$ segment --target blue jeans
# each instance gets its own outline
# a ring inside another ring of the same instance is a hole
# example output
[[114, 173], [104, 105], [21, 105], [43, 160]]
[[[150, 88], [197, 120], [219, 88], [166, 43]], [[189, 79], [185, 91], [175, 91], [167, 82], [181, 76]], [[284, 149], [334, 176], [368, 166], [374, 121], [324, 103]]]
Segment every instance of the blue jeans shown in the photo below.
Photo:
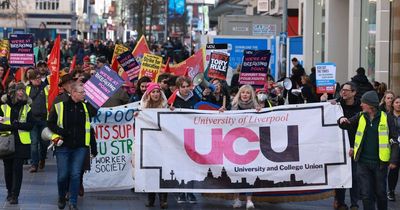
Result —
[[69, 200], [70, 204], [75, 205], [77, 204], [77, 200], [80, 183], [80, 179], [82, 168], [86, 155], [89, 149], [85, 147], [81, 147], [73, 149], [68, 148], [64, 147], [57, 147], [55, 151], [57, 162], [57, 173], [58, 191], [59, 197], [64, 198], [68, 191], [70, 195]]
[[34, 124], [33, 128], [30, 132], [31, 140], [31, 165], [36, 166], [37, 168], [39, 160], [43, 160], [46, 159], [47, 153], [47, 148], [49, 144], [49, 141], [46, 141], [42, 140], [41, 135], [42, 130], [46, 127], [46, 121], [36, 121], [32, 124]]
[[382, 210], [388, 210], [387, 197], [386, 187], [387, 181], [387, 176], [388, 164], [382, 164], [378, 163], [374, 164], [368, 163], [357, 162], [357, 174], [359, 183], [360, 194], [360, 198], [362, 201], [364, 210], [375, 210], [375, 200], [376, 202], [377, 209]]

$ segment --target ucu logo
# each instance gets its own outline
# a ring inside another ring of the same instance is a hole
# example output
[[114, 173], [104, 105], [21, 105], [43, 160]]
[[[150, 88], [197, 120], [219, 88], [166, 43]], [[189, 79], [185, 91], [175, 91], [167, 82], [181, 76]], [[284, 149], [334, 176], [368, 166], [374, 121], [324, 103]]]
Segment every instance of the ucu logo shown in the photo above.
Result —
[[[224, 157], [234, 164], [243, 165], [253, 162], [258, 157], [260, 150], [264, 157], [273, 162], [292, 162], [299, 161], [298, 130], [298, 125], [294, 126], [287, 126], [288, 143], [286, 149], [281, 152], [277, 152], [272, 149], [271, 142], [271, 132], [270, 127], [259, 127], [259, 137], [255, 132], [248, 128], [241, 127], [232, 129], [224, 135], [221, 128], [216, 128], [211, 130], [211, 151], [207, 154], [201, 154], [196, 151], [195, 144], [195, 129], [184, 129], [184, 144], [185, 150], [189, 157], [198, 164], [211, 165], [223, 165], [223, 157]], [[257, 149], [248, 150], [245, 154], [237, 154], [233, 148], [234, 142], [240, 138], [246, 139], [249, 142], [259, 142], [260, 147]], [[284, 139], [275, 139], [278, 141], [282, 141]], [[204, 139], [200, 140], [204, 142]]]

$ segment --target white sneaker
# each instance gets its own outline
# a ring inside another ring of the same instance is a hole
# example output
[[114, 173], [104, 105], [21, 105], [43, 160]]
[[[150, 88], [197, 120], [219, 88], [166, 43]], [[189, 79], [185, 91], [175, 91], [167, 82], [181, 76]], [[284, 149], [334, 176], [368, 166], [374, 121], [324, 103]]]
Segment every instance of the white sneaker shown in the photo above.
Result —
[[235, 199], [233, 203], [233, 208], [240, 208], [241, 207], [241, 203], [240, 199]]
[[254, 209], [255, 208], [253, 202], [251, 200], [247, 200], [246, 207], [246, 209]]

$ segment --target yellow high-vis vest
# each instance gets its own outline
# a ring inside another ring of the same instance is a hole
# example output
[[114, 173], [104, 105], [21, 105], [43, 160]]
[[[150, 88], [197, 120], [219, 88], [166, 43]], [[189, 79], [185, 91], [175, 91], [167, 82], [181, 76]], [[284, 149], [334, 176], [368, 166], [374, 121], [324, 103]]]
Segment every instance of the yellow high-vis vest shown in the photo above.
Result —
[[[11, 125], [11, 108], [8, 104], [4, 104], [0, 106], [4, 114], [3, 119], [4, 120], [3, 124], [10, 125]], [[28, 131], [22, 130], [18, 130], [19, 137], [22, 144], [31, 144], [30, 132]], [[26, 104], [26, 105], [23, 106], [20, 111], [19, 122], [21, 123], [25, 123], [27, 120], [27, 115], [30, 110], [30, 106]], [[6, 131], [8, 132], [2, 132], [1, 135], [10, 135], [11, 133], [11, 131]]]
[[[90, 117], [85, 103], [82, 103], [85, 113], [85, 145], [88, 146], [90, 145]], [[54, 105], [55, 109], [58, 116], [57, 124], [60, 128], [64, 128], [63, 124], [64, 114], [64, 102], [60, 102]], [[54, 135], [52, 138], [53, 139], [57, 137], [59, 137], [59, 135], [55, 134]]]
[[[387, 116], [385, 112], [381, 111], [381, 114], [379, 123], [378, 127], [379, 149], [379, 159], [384, 162], [388, 162], [390, 159], [390, 151], [389, 134], [389, 130], [387, 122]], [[363, 114], [361, 114], [360, 117], [356, 134], [355, 138], [354, 149], [354, 159], [356, 159], [358, 151], [363, 140], [364, 133], [366, 125], [366, 120]]]

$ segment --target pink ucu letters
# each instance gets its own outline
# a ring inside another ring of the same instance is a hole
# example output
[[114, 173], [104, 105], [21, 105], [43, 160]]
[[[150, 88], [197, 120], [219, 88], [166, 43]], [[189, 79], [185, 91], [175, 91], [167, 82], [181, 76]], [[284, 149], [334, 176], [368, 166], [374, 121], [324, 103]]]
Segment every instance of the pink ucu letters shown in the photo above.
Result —
[[[298, 132], [298, 126], [288, 126], [288, 146], [283, 152], [277, 152], [273, 151], [271, 145], [271, 136], [270, 127], [259, 127], [260, 135], [260, 139], [255, 132], [250, 129], [241, 127], [232, 129], [224, 137], [221, 128], [215, 128], [211, 130], [211, 151], [207, 154], [200, 154], [196, 151], [195, 144], [195, 129], [184, 129], [184, 144], [185, 150], [189, 157], [198, 164], [211, 165], [222, 165], [224, 156], [232, 163], [240, 165], [245, 165], [250, 163], [256, 159], [261, 149], [263, 155], [268, 159], [275, 162], [284, 162], [299, 161]], [[260, 142], [260, 150], [249, 150], [243, 155], [236, 153], [233, 148], [233, 143], [239, 138], [243, 138], [250, 142]]]

